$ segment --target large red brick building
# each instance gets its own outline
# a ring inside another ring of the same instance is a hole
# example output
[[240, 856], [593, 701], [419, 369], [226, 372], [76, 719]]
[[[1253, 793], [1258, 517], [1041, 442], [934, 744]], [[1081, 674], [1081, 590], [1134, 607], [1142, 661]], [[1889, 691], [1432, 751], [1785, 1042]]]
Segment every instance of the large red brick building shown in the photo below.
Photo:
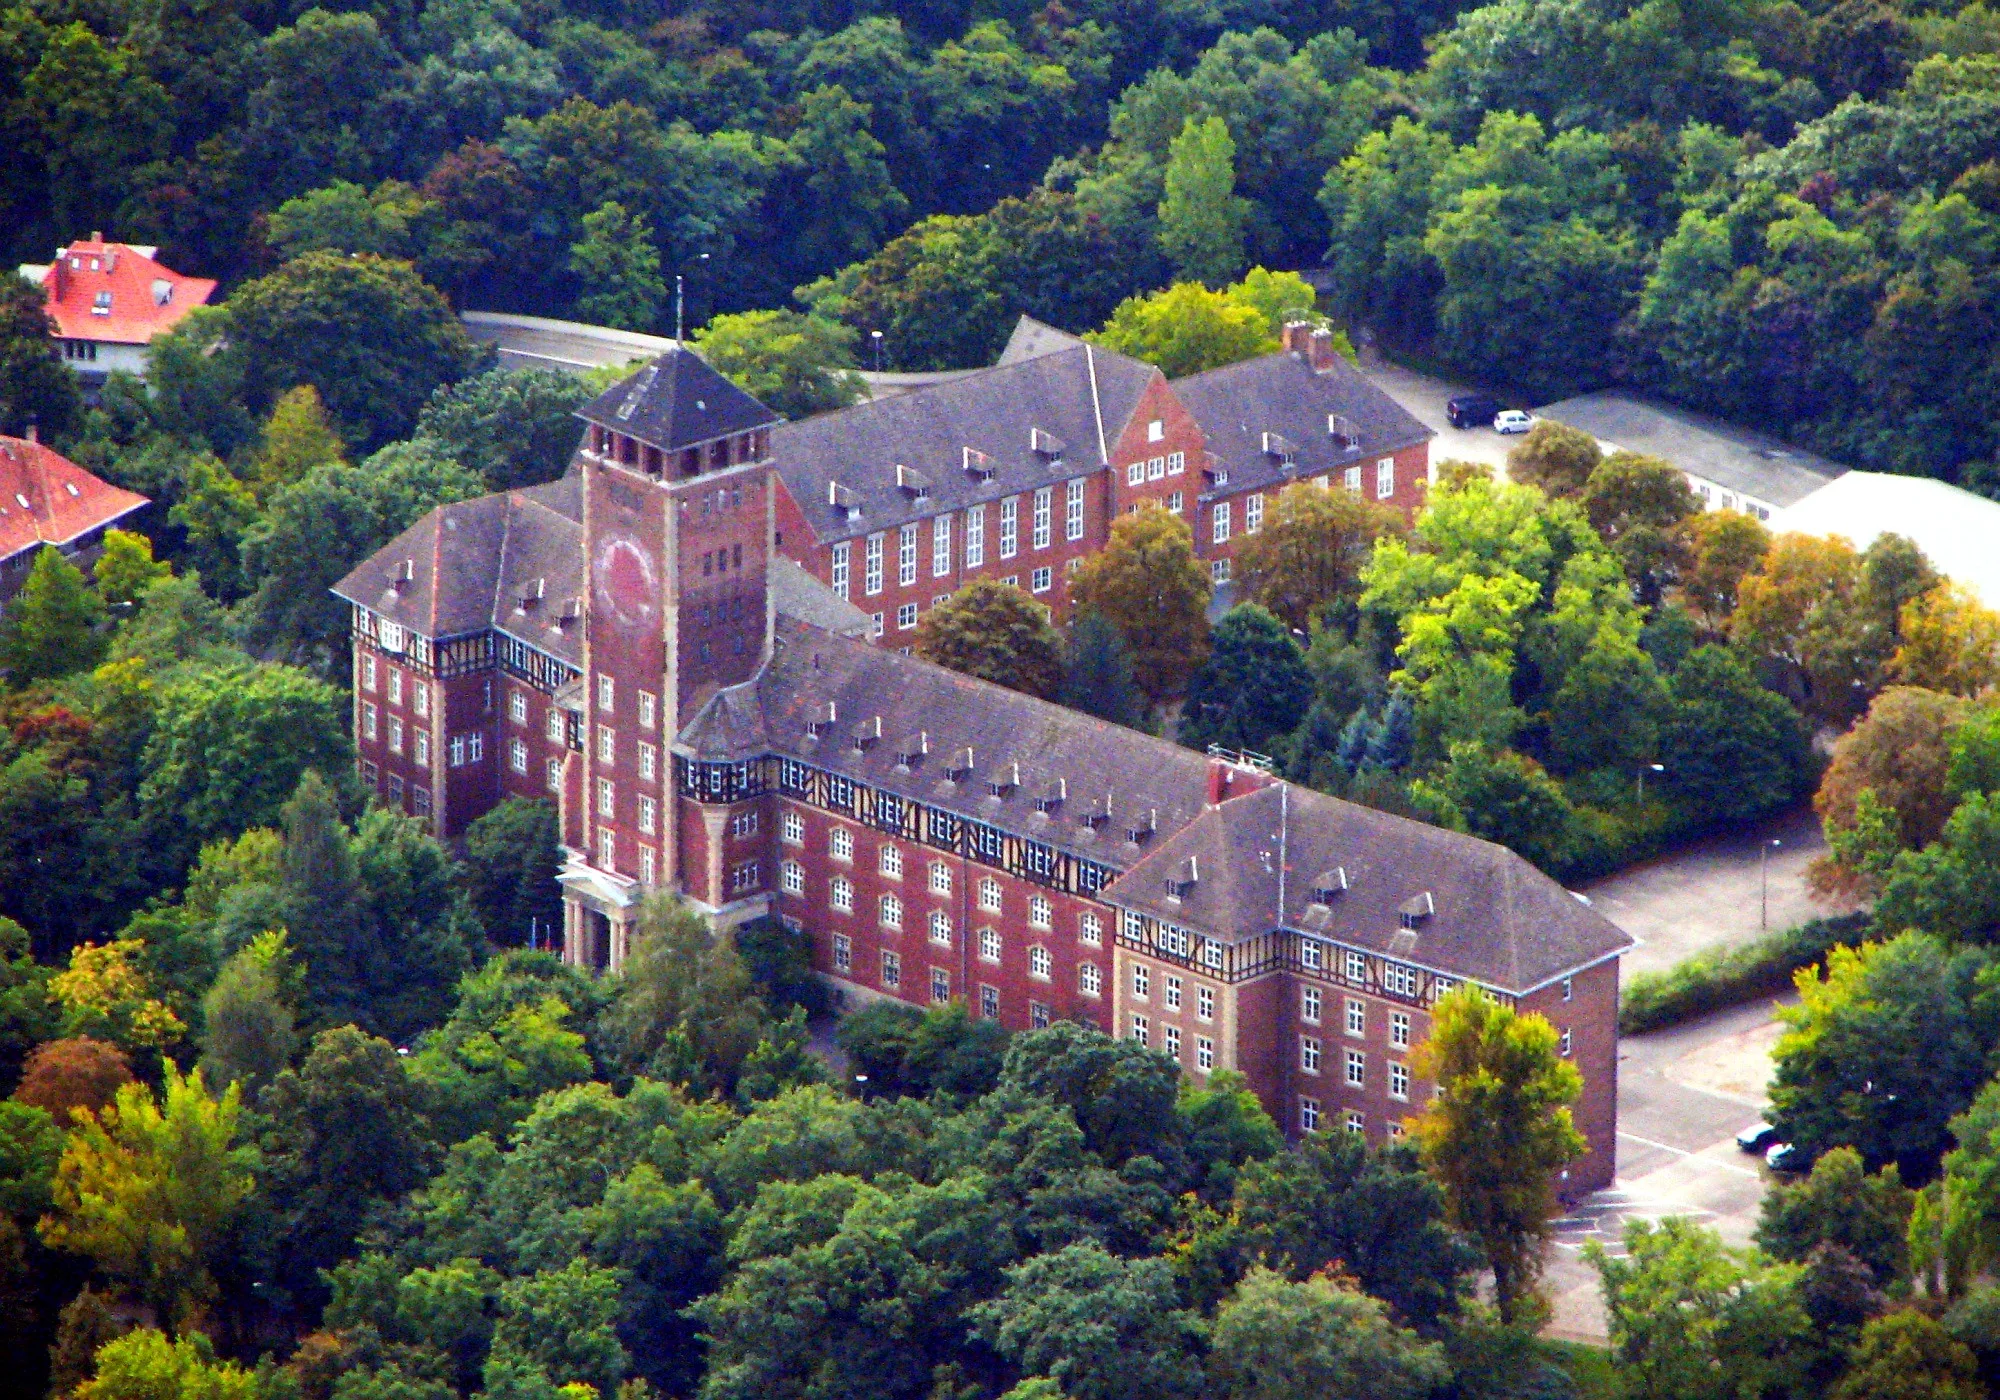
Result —
[[[580, 411], [588, 427], [572, 472], [557, 484], [441, 507], [348, 576], [335, 590], [354, 606], [356, 733], [362, 775], [388, 803], [428, 816], [449, 837], [505, 795], [548, 796], [558, 803], [566, 849], [564, 951], [573, 963], [617, 970], [647, 892], [674, 890], [726, 926], [771, 914], [811, 934], [817, 969], [851, 1001], [887, 997], [922, 1005], [955, 998], [1013, 1028], [1077, 1018], [1171, 1055], [1190, 1076], [1240, 1069], [1277, 1119], [1296, 1134], [1337, 1126], [1385, 1139], [1426, 1091], [1409, 1063], [1436, 994], [1458, 981], [1549, 1014], [1583, 1072], [1590, 1156], [1572, 1172], [1573, 1191], [1609, 1182], [1615, 1113], [1617, 961], [1629, 939], [1506, 849], [1298, 789], [1234, 754], [1206, 755], [929, 665], [894, 647], [899, 615], [976, 577], [1052, 574], [1102, 541], [1111, 517], [1143, 497], [1179, 494], [1198, 526], [1295, 476], [1322, 474], [1408, 506], [1422, 478], [1422, 449], [1331, 407], [1346, 370], [1299, 350], [1172, 385], [1148, 366], [1041, 334], [1043, 348], [949, 387], [786, 425], [689, 354], [668, 355]], [[1223, 561], [1235, 535], [1209, 525], [1204, 554]]]

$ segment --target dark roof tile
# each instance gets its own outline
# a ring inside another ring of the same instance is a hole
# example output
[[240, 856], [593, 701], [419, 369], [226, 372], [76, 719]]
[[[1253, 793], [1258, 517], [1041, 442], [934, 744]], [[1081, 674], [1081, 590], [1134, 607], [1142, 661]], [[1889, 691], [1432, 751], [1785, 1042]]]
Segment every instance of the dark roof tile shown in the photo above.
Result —
[[678, 349], [668, 352], [579, 409], [576, 414], [585, 421], [671, 451], [777, 423], [779, 416], [727, 379], [690, 350]]

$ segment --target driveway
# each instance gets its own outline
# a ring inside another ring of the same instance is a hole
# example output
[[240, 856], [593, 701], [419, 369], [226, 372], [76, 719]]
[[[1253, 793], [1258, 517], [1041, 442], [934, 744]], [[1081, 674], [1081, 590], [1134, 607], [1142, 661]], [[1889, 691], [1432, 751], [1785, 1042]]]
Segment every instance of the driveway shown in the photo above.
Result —
[[1623, 959], [1623, 976], [1665, 969], [1692, 953], [1717, 945], [1736, 946], [1755, 940], [1764, 929], [1785, 929], [1814, 918], [1848, 911], [1852, 905], [1814, 901], [1805, 887], [1805, 867], [1826, 849], [1818, 818], [1808, 805], [1802, 805], [1747, 830], [1716, 836], [1581, 887], [1596, 910], [1640, 941]]
[[1462, 460], [1491, 465], [1504, 480], [1507, 452], [1518, 439], [1500, 436], [1489, 427], [1461, 430], [1451, 426], [1444, 407], [1452, 396], [1473, 391], [1470, 386], [1452, 383], [1388, 362], [1368, 349], [1361, 352], [1359, 368], [1364, 376], [1437, 434], [1430, 447], [1431, 461]]
[[1734, 1133], [1764, 1117], [1773, 1046], [1782, 1027], [1772, 1016], [1772, 1002], [1764, 1000], [1676, 1028], [1621, 1040], [1616, 1179], [1611, 1189], [1593, 1194], [1558, 1222], [1543, 1282], [1552, 1306], [1551, 1336], [1602, 1343], [1609, 1335], [1598, 1275], [1583, 1259], [1584, 1243], [1595, 1240], [1616, 1256], [1622, 1252], [1622, 1235], [1629, 1220], [1682, 1216], [1716, 1230], [1727, 1245], [1750, 1245], [1769, 1172], [1735, 1146]]

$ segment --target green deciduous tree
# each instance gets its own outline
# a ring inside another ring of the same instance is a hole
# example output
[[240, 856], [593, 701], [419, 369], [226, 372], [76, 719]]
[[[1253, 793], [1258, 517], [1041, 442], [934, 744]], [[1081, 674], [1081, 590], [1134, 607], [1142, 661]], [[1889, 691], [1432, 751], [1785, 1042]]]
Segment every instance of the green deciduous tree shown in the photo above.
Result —
[[1962, 801], [1945, 825], [1938, 843], [1922, 851], [1898, 851], [1889, 865], [1875, 909], [1875, 928], [1886, 933], [1916, 928], [1953, 942], [1991, 944], [2000, 928], [2000, 794], [1976, 793]]
[[852, 328], [823, 316], [782, 310], [759, 310], [715, 316], [692, 337], [703, 358], [737, 385], [780, 414], [795, 419], [850, 406], [862, 396], [866, 387], [856, 371], [855, 349], [859, 336]]
[[643, 213], [634, 213], [613, 199], [582, 218], [580, 239], [571, 245], [569, 268], [584, 288], [577, 297], [577, 313], [590, 321], [631, 330], [648, 331], [656, 324], [667, 287], [660, 273], [660, 254], [653, 241], [652, 226]]
[[1441, 821], [1507, 846], [1545, 869], [1559, 870], [1568, 854], [1576, 812], [1562, 788], [1533, 760], [1512, 751], [1493, 752], [1472, 741], [1451, 744], [1447, 762], [1415, 785], [1412, 795]]
[[10, 272], [0, 276], [0, 435], [21, 436], [32, 422], [42, 434], [59, 434], [69, 429], [82, 413], [75, 379], [62, 360], [46, 308], [45, 290]]
[[1611, 1338], [1628, 1393], [1638, 1400], [1725, 1400], [1749, 1394], [1783, 1393], [1804, 1380], [1813, 1327], [1796, 1294], [1799, 1265], [1766, 1264], [1755, 1255], [1726, 1249], [1713, 1231], [1671, 1216], [1656, 1224], [1634, 1220], [1625, 1228], [1625, 1258], [1615, 1258], [1593, 1241], [1586, 1254], [1601, 1276], [1611, 1323]]
[[1848, 1369], [1830, 1393], [1831, 1400], [1903, 1400], [1915, 1396], [1926, 1400], [1978, 1400], [1987, 1391], [1980, 1381], [1977, 1360], [1970, 1348], [1955, 1340], [1938, 1320], [1907, 1308], [1870, 1321], [1863, 1329]]
[[555, 806], [545, 801], [509, 797], [466, 828], [460, 876], [467, 895], [489, 938], [507, 947], [527, 943], [533, 929], [536, 943], [551, 945], [562, 929], [562, 901], [556, 879], [562, 864]]
[[25, 584], [0, 617], [0, 667], [17, 687], [94, 667], [103, 654], [105, 642], [97, 630], [103, 610], [81, 571], [53, 547], [45, 546], [38, 552]]
[[1158, 210], [1160, 244], [1183, 277], [1218, 287], [1230, 280], [1242, 267], [1244, 252], [1244, 222], [1249, 203], [1236, 195], [1236, 145], [1225, 122], [1219, 117], [1198, 118], [1191, 115], [1171, 145], [1164, 175], [1164, 195]]
[[1513, 483], [1536, 487], [1552, 498], [1578, 498], [1604, 456], [1596, 439], [1590, 434], [1553, 419], [1539, 419], [1507, 455], [1507, 479]]
[[169, 522], [187, 532], [187, 559], [220, 598], [230, 601], [248, 590], [240, 557], [241, 542], [261, 517], [255, 491], [212, 454], [202, 453], [189, 458], [186, 465], [186, 488], [181, 500], [169, 508]]
[[991, 580], [976, 580], [927, 611], [919, 622], [914, 641], [915, 654], [934, 663], [1044, 699], [1054, 699], [1063, 684], [1061, 641], [1042, 606], [1019, 588]]
[[171, 564], [154, 560], [151, 541], [144, 535], [112, 528], [106, 532], [102, 552], [92, 571], [100, 601], [108, 607], [133, 607], [140, 601], [154, 584], [172, 577]]
[[75, 1388], [77, 1400], [221, 1400], [259, 1400], [266, 1390], [258, 1374], [217, 1358], [207, 1336], [199, 1331], [185, 1331], [173, 1339], [153, 1328], [140, 1328], [106, 1342], [95, 1356], [92, 1375]]
[[189, 1318], [215, 1295], [210, 1270], [233, 1218], [253, 1187], [248, 1150], [234, 1145], [240, 1100], [234, 1085], [218, 1100], [207, 1093], [198, 1070], [184, 1077], [168, 1062], [160, 1100], [145, 1085], [124, 1085], [111, 1106], [82, 1120], [69, 1139], [54, 1182], [54, 1211], [40, 1224], [41, 1237], [51, 1246], [90, 1256], [105, 1273], [136, 1285], [147, 1299], [175, 1318]]
[[253, 1097], [286, 1067], [297, 1047], [296, 1016], [297, 975], [291, 966], [284, 933], [280, 930], [263, 933], [229, 959], [202, 1001], [201, 1064], [205, 1077], [219, 1087], [241, 1082]]
[[261, 501], [266, 501], [279, 490], [301, 480], [316, 468], [345, 464], [344, 445], [330, 425], [318, 391], [309, 383], [285, 391], [278, 397], [262, 427], [254, 463], [252, 487]]
[[1431, 1036], [1416, 1052], [1416, 1072], [1434, 1081], [1441, 1092], [1414, 1121], [1415, 1134], [1426, 1165], [1443, 1183], [1452, 1221], [1477, 1241], [1495, 1275], [1495, 1296], [1505, 1320], [1519, 1319], [1532, 1302], [1543, 1246], [1553, 1226], [1557, 1175], [1588, 1146], [1572, 1122], [1570, 1106], [1581, 1093], [1582, 1081], [1575, 1065], [1558, 1053], [1555, 1029], [1540, 1015], [1521, 1015], [1464, 986], [1434, 1005]]
[[1213, 588], [1208, 572], [1194, 554], [1191, 529], [1182, 517], [1156, 506], [1145, 506], [1114, 521], [1106, 548], [1088, 557], [1070, 580], [1072, 606], [1098, 613], [1119, 630], [1132, 654], [1135, 680], [1153, 705], [1179, 692], [1207, 656], [1207, 605]]
[[1846, 1250], [1870, 1270], [1879, 1286], [1889, 1288], [1906, 1275], [1909, 1223], [1914, 1198], [1893, 1164], [1872, 1175], [1865, 1171], [1859, 1153], [1843, 1146], [1825, 1153], [1815, 1162], [1810, 1177], [1795, 1183], [1777, 1182], [1763, 1201], [1756, 1237], [1759, 1247], [1778, 1260], [1803, 1262], [1816, 1247], [1829, 1244]]
[[677, 901], [663, 898], [648, 902], [637, 922], [613, 1003], [605, 1015], [606, 1032], [628, 1071], [706, 1091], [733, 1091], [738, 1073], [762, 1037], [766, 1013], [754, 994], [749, 974], [728, 936], [717, 934], [697, 911]]
[[1777, 810], [1804, 793], [1812, 780], [1814, 765], [1808, 732], [1795, 710], [1780, 697], [1758, 685], [1736, 654], [1718, 646], [1705, 646], [1688, 655], [1669, 682], [1673, 703], [1660, 730], [1660, 752], [1674, 756], [1662, 783], [1691, 809], [1715, 821], [1738, 821]]
[[1298, 1283], [1266, 1268], [1254, 1268], [1217, 1312], [1210, 1340], [1209, 1376], [1231, 1400], [1419, 1400], [1447, 1377], [1443, 1348], [1393, 1324], [1383, 1302], [1323, 1274]]
[[578, 376], [556, 369], [514, 369], [502, 367], [439, 387], [419, 415], [413, 436], [423, 441], [433, 454], [479, 476], [490, 491], [536, 486], [562, 476], [581, 436], [574, 410], [589, 397], [588, 386]]
[[1188, 746], [1204, 750], [1210, 744], [1265, 753], [1296, 727], [1313, 698], [1313, 686], [1300, 649], [1278, 617], [1253, 602], [1234, 607], [1212, 628], [1209, 658], [1189, 680], [1179, 739]]
[[1159, 367], [1169, 378], [1178, 378], [1276, 350], [1280, 343], [1260, 307], [1192, 282], [1180, 282], [1158, 293], [1135, 295], [1121, 302], [1094, 339], [1111, 349]]
[[1137, 686], [1131, 653], [1117, 627], [1094, 610], [1079, 610], [1072, 620], [1063, 639], [1063, 686], [1058, 698], [1061, 704], [1131, 728], [1143, 727], [1147, 705]]
[[1238, 542], [1232, 571], [1241, 597], [1269, 609], [1291, 627], [1304, 632], [1321, 609], [1359, 593], [1361, 571], [1369, 560], [1375, 539], [1404, 531], [1401, 513], [1346, 491], [1321, 490], [1299, 481], [1285, 488], [1270, 502], [1260, 530]]

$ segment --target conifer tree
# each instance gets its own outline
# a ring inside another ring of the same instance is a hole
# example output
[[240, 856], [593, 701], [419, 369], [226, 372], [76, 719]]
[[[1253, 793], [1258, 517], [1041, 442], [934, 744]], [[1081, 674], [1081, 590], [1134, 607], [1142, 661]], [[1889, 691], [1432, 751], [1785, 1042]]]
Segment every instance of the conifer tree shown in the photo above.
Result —
[[52, 547], [44, 547], [36, 558], [25, 585], [0, 618], [0, 667], [16, 687], [94, 667], [103, 654], [104, 641], [94, 629], [101, 616], [101, 605], [78, 568]]

